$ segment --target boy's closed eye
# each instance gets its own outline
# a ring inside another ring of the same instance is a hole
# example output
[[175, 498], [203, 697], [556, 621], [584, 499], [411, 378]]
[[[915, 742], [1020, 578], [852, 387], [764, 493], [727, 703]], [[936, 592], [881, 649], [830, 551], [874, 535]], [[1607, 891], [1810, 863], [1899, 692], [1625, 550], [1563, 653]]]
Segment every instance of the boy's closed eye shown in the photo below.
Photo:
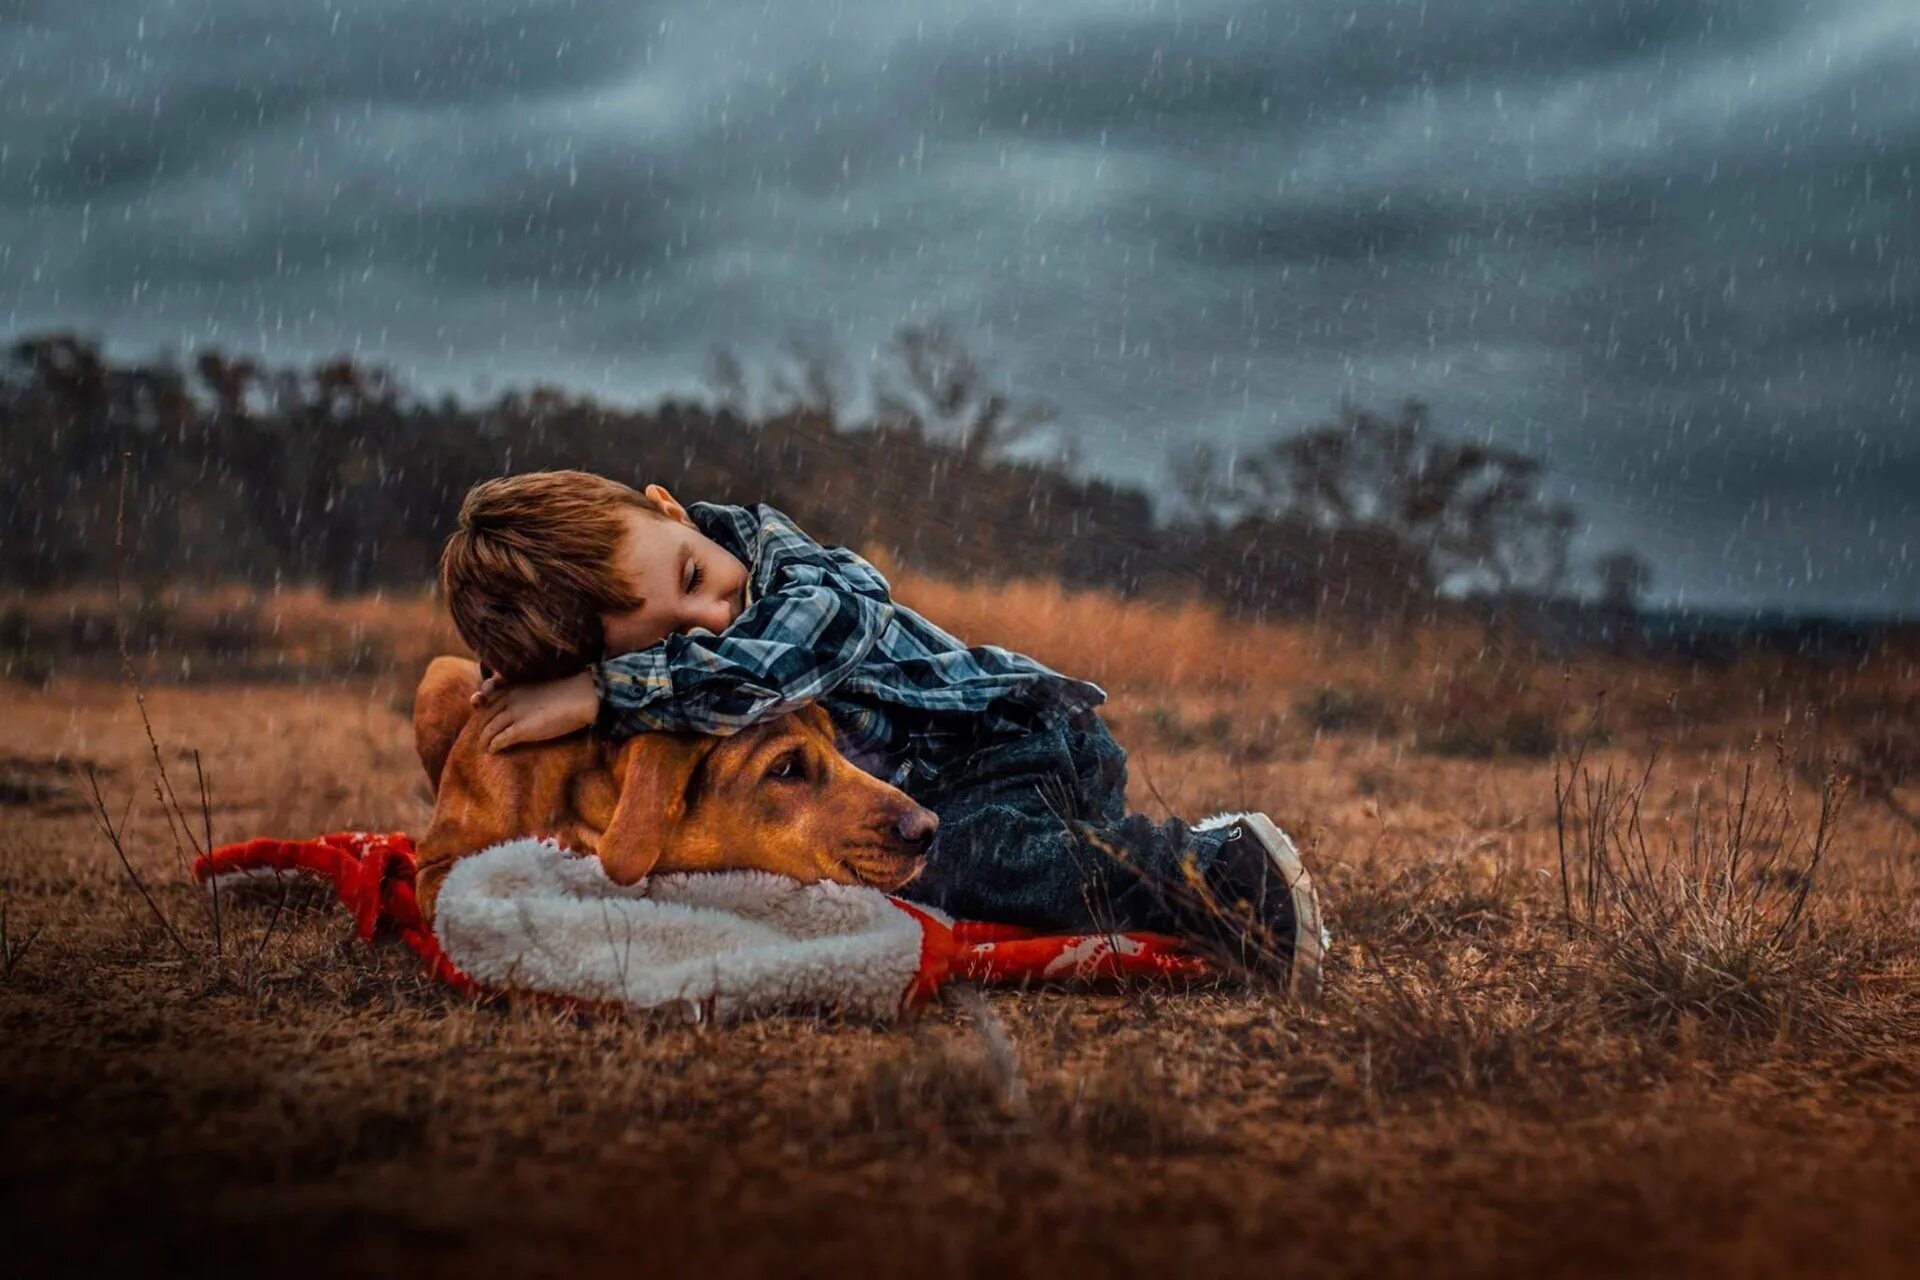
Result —
[[636, 512], [629, 512], [627, 534], [619, 548], [613, 566], [642, 603], [634, 608], [602, 615], [605, 652], [609, 657], [654, 648], [674, 634], [691, 634], [701, 630], [718, 636], [744, 611], [749, 572], [745, 562], [704, 535], [688, 520], [646, 521]]

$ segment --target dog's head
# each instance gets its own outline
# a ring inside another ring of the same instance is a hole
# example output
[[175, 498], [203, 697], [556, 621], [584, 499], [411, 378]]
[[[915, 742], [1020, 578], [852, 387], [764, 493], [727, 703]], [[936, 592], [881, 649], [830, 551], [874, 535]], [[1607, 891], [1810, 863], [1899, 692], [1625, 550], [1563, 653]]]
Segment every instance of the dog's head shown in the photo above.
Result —
[[802, 879], [865, 884], [892, 892], [918, 876], [939, 819], [900, 791], [856, 767], [837, 750], [832, 722], [817, 702], [729, 735], [642, 733], [618, 745], [609, 772], [619, 779], [618, 797], [603, 826], [598, 851], [609, 879], [625, 885], [655, 871], [761, 869]]
[[526, 835], [549, 835], [600, 858], [609, 878], [626, 885], [655, 872], [761, 869], [800, 879], [861, 883], [893, 892], [910, 882], [922, 867], [939, 819], [903, 793], [858, 768], [837, 751], [832, 721], [817, 703], [726, 735], [649, 731], [614, 744], [586, 732], [489, 753], [480, 745], [480, 723], [467, 700], [480, 682], [476, 663], [451, 657], [434, 659], [415, 697], [416, 746], [437, 800], [433, 820], [419, 847], [421, 909], [430, 915], [440, 879], [455, 860], [500, 841]]

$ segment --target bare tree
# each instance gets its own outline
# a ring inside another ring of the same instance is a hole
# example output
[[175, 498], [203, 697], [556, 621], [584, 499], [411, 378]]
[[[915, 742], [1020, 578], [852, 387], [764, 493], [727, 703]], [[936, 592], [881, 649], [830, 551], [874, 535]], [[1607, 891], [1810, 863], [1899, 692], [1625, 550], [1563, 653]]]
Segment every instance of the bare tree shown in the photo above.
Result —
[[815, 414], [838, 424], [846, 399], [841, 389], [846, 377], [846, 359], [830, 341], [811, 331], [796, 329], [788, 333], [785, 344], [787, 352], [797, 366], [795, 370], [777, 369], [772, 377], [769, 391], [777, 400], [776, 412]]
[[1224, 483], [1219, 453], [1211, 440], [1199, 439], [1168, 451], [1167, 467], [1170, 485], [1194, 521], [1203, 529], [1211, 530], [1218, 525], [1217, 505], [1223, 494]]
[[980, 364], [946, 323], [937, 321], [924, 325], [908, 325], [897, 332], [888, 348], [894, 362], [893, 379], [876, 375], [874, 397], [881, 420], [949, 441], [969, 460], [982, 460], [1033, 437], [1042, 428], [1057, 421], [1058, 409], [1041, 401], [1015, 408], [1006, 393], [988, 387]]
[[710, 348], [704, 375], [707, 383], [713, 389], [718, 407], [743, 418], [750, 416], [751, 395], [747, 383], [744, 366], [737, 352], [731, 347], [717, 342]]
[[1545, 502], [1536, 491], [1542, 464], [1537, 459], [1507, 448], [1440, 437], [1432, 428], [1425, 404], [1409, 398], [1392, 418], [1344, 404], [1333, 422], [1275, 441], [1249, 458], [1235, 491], [1256, 509], [1294, 518], [1328, 532], [1377, 532], [1407, 543], [1424, 558], [1436, 582], [1476, 583], [1504, 594], [1519, 590], [1550, 594], [1564, 583], [1574, 514], [1567, 505]]
[[1618, 548], [1598, 556], [1594, 563], [1594, 573], [1601, 589], [1601, 603], [1607, 610], [1624, 614], [1636, 612], [1640, 601], [1651, 584], [1653, 575], [1652, 567], [1645, 558], [1630, 549]]
[[400, 384], [393, 372], [384, 365], [363, 363], [350, 355], [341, 355], [316, 362], [312, 367], [311, 382], [315, 404], [324, 417], [347, 418], [377, 406], [391, 408], [397, 403]]
[[261, 368], [257, 360], [246, 357], [231, 359], [217, 349], [209, 348], [201, 351], [196, 360], [196, 368], [203, 383], [214, 397], [217, 410], [223, 417], [234, 418], [244, 417], [249, 411], [248, 399], [251, 388], [260, 380]]
[[97, 416], [103, 412], [108, 398], [108, 368], [99, 340], [71, 333], [55, 333], [18, 340], [13, 346], [14, 363], [26, 371], [30, 382], [51, 394], [74, 410], [90, 416]]

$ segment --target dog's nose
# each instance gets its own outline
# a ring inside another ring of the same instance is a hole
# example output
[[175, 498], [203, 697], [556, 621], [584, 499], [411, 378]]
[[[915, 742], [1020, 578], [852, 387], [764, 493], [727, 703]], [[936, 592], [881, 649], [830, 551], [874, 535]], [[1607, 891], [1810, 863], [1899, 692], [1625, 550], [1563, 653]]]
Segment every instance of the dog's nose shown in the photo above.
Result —
[[938, 816], [930, 810], [920, 806], [915, 806], [904, 813], [896, 824], [896, 832], [908, 845], [920, 845], [930, 841], [939, 824]]

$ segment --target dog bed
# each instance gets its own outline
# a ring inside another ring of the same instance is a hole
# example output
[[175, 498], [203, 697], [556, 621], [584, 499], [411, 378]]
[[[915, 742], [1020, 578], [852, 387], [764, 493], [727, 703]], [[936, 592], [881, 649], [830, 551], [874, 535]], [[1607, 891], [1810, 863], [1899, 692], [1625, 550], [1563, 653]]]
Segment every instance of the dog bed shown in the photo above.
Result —
[[575, 1005], [680, 1011], [696, 1019], [727, 1021], [778, 1011], [810, 1010], [889, 1021], [929, 1003], [947, 982], [1097, 981], [1125, 977], [1198, 978], [1208, 969], [1178, 938], [1146, 933], [1043, 936], [1019, 927], [953, 920], [939, 911], [864, 887], [803, 882], [759, 871], [656, 875], [624, 888], [606, 878], [597, 859], [574, 854], [549, 839], [509, 840], [463, 858], [453, 866], [439, 892], [432, 931], [424, 925], [414, 897], [415, 849], [405, 833], [335, 832], [310, 840], [259, 839], [218, 848], [193, 863], [196, 879], [230, 886], [239, 880], [295, 874], [329, 881], [354, 917], [361, 940], [395, 935], [414, 950], [430, 975], [476, 997], [521, 993]]

